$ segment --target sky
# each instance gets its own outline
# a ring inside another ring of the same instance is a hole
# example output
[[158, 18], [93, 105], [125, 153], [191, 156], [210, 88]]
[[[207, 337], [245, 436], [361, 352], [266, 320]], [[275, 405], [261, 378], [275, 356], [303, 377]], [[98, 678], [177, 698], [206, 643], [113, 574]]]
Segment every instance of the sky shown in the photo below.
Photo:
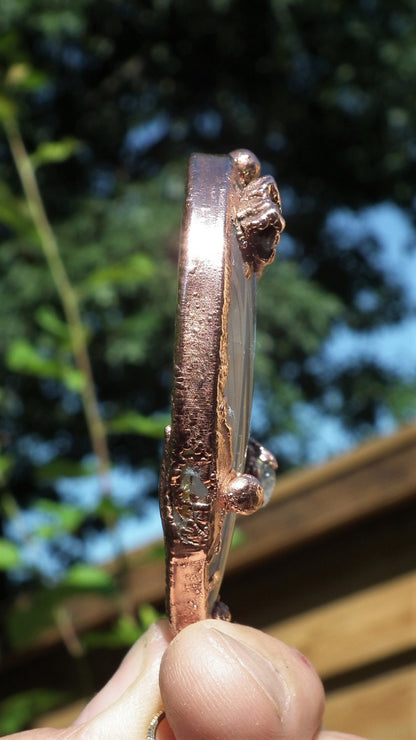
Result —
[[[407, 305], [407, 312], [403, 319], [396, 323], [385, 323], [369, 331], [357, 331], [344, 324], [337, 324], [323, 345], [319, 354], [310, 359], [310, 368], [330, 383], [332, 376], [344, 368], [359, 360], [373, 361], [390, 371], [400, 380], [416, 383], [416, 236], [409, 218], [395, 203], [385, 202], [355, 212], [346, 208], [333, 211], [327, 220], [326, 229], [334, 235], [338, 248], [349, 250], [366, 234], [375, 239], [381, 247], [374, 252], [374, 259], [392, 284], [398, 285]], [[303, 431], [302, 436], [287, 433], [277, 438], [276, 443], [294, 462], [321, 463], [333, 455], [347, 451], [357, 444], [358, 438], [354, 433], [345, 429], [336, 414], [324, 415], [313, 406], [299, 403], [294, 406], [293, 413]], [[380, 410], [375, 429], [379, 435], [390, 434], [396, 429], [396, 421], [388, 410]], [[374, 309], [374, 297], [370, 287], [359, 296], [363, 308]]]

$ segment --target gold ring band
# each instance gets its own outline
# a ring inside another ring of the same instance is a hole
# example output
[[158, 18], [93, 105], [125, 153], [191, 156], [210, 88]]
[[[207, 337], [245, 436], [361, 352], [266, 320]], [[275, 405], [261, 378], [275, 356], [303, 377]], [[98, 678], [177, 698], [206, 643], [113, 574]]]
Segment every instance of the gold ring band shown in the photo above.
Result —
[[155, 715], [151, 721], [148, 731], [147, 735], [146, 740], [156, 740], [156, 732], [158, 727], [164, 718], [166, 713], [162, 710]]

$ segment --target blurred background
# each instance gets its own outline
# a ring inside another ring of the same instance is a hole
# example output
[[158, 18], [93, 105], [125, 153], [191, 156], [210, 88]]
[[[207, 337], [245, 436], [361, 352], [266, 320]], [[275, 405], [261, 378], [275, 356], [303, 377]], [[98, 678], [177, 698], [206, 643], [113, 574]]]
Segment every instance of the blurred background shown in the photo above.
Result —
[[[351, 449], [369, 437], [389, 434], [416, 416], [416, 357], [415, 140], [416, 33], [414, 0], [326, 0], [317, 4], [302, 0], [176, 0], [6, 0], [0, 13], [0, 344], [0, 428], [2, 657], [31, 648], [41, 630], [54, 624], [67, 638], [72, 632], [62, 602], [70, 594], [97, 589], [119, 603], [119, 622], [94, 644], [128, 645], [154, 616], [151, 609], [142, 611], [140, 623], [123, 609], [119, 575], [128, 567], [126, 553], [161, 537], [156, 498], [163, 429], [169, 418], [178, 247], [187, 159], [192, 152], [226, 153], [240, 146], [253, 150], [279, 185], [287, 225], [276, 262], [260, 282], [253, 433], [275, 453], [283, 473]], [[49, 693], [7, 697], [0, 729], [9, 732], [28, 725], [31, 715], [60, 701]], [[111, 573], [99, 565], [116, 559], [120, 565]], [[150, 549], [153, 558], [163, 556], [159, 544]]]

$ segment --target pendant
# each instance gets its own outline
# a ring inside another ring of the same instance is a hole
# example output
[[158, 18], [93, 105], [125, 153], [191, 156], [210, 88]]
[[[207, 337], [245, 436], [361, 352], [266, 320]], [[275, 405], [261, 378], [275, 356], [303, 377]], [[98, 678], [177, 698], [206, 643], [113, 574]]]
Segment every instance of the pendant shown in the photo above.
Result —
[[273, 477], [277, 464], [272, 455], [255, 442], [249, 443], [249, 429], [252, 404], [256, 286], [265, 266], [272, 262], [284, 223], [278, 189], [272, 177], [260, 177], [260, 165], [256, 157], [246, 150], [237, 150], [228, 156], [193, 155], [190, 159], [179, 261], [179, 276], [172, 399], [172, 421], [166, 432], [160, 483], [160, 505], [166, 551], [167, 612], [174, 633], [191, 623], [212, 616], [229, 619], [229, 611], [217, 601], [236, 514], [251, 514], [262, 506], [273, 487]]

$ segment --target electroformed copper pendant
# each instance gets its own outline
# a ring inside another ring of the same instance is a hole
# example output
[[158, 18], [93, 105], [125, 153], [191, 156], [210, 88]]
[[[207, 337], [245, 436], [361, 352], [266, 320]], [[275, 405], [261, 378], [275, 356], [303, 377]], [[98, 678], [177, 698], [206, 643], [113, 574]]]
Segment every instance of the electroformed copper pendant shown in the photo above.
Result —
[[179, 278], [172, 400], [172, 424], [167, 428], [160, 484], [160, 505], [166, 549], [167, 609], [173, 633], [192, 623], [211, 616], [229, 618], [228, 609], [217, 601], [236, 514], [251, 514], [264, 504], [264, 480], [270, 481], [270, 472], [278, 466], [272, 455], [255, 442], [247, 450], [252, 398], [255, 333], [256, 282], [266, 265], [273, 261], [284, 223], [279, 193], [272, 177], [260, 177], [260, 163], [248, 150], [236, 150], [229, 156], [193, 155], [190, 159], [179, 262]]

